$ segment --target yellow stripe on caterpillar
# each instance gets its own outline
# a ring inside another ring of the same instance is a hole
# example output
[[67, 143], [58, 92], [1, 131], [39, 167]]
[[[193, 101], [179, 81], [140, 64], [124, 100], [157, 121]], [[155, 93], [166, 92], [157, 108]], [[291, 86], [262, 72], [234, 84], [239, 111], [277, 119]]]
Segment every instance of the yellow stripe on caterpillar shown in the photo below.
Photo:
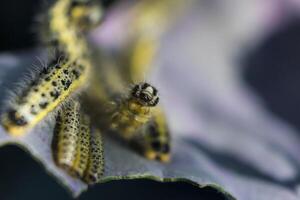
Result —
[[50, 33], [55, 40], [57, 40], [58, 46], [59, 49], [70, 57], [70, 60], [74, 60], [79, 59], [88, 52], [87, 45], [85, 39], [82, 35], [78, 28], [71, 21], [70, 17], [68, 16], [68, 12], [71, 6], [72, 1], [68, 0], [58, 0], [55, 4], [50, 10], [49, 15], [49, 29]]
[[19, 136], [24, 134], [28, 129], [33, 127], [44, 118], [47, 114], [55, 109], [60, 105], [72, 94], [79, 89], [84, 87], [86, 85], [89, 75], [89, 67], [87, 67], [89, 63], [82, 60], [73, 63], [66, 58], [61, 60], [56, 64], [42, 70], [37, 79], [32, 81], [28, 86], [23, 89], [22, 93], [18, 96], [7, 110], [2, 117], [2, 124], [9, 133], [14, 136]]
[[90, 124], [88, 117], [81, 113], [79, 102], [70, 101], [58, 114], [53, 141], [52, 143], [53, 155], [54, 159], [57, 165], [64, 169], [69, 174], [74, 177], [80, 178], [82, 179], [88, 166], [89, 160], [90, 152], [94, 144], [90, 144], [91, 141]]
[[152, 118], [149, 122], [149, 123], [145, 125], [141, 131], [141, 134], [132, 140], [133, 143], [137, 144], [142, 153], [147, 159], [160, 161], [161, 162], [170, 162], [171, 140], [166, 120], [166, 117], [161, 108], [156, 108], [153, 112]]
[[76, 173], [75, 176], [81, 178], [83, 178], [85, 170], [86, 170], [88, 164], [90, 153], [91, 144], [90, 146], [91, 135], [90, 130], [91, 132], [90, 122], [87, 116], [86, 116], [82, 114], [79, 127], [79, 138], [77, 146], [77, 153], [76, 158], [73, 164], [73, 168]]
[[80, 124], [80, 106], [78, 102], [71, 101], [59, 113], [57, 117], [57, 121], [55, 129], [54, 137], [52, 145], [54, 154], [54, 159], [57, 165], [64, 169], [73, 176], [77, 175], [77, 169], [74, 168], [74, 164], [78, 157], [78, 145], [80, 138], [79, 132]]

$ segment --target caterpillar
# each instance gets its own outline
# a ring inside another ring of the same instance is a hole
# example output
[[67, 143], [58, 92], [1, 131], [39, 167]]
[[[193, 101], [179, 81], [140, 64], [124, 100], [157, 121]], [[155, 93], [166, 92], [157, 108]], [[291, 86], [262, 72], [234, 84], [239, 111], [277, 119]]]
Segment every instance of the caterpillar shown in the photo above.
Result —
[[[89, 148], [89, 133], [85, 130], [81, 130], [81, 126], [80, 122], [82, 122], [82, 116], [80, 116], [80, 104], [77, 102], [70, 101], [59, 113], [57, 117], [55, 130], [54, 134], [54, 138], [52, 142], [53, 151], [55, 152], [54, 155], [57, 165], [63, 168], [68, 171], [71, 175], [75, 176], [82, 177], [84, 169], [86, 168], [87, 162], [86, 147]], [[79, 165], [78, 162], [82, 161], [82, 165]], [[81, 152], [81, 146], [84, 147]]]
[[33, 127], [44, 118], [52, 111], [60, 105], [68, 97], [80, 88], [84, 87], [89, 71], [79, 62], [71, 62], [67, 58], [60, 61], [56, 64], [42, 70], [38, 79], [32, 81], [27, 88], [26, 88], [14, 99], [14, 103], [9, 107], [2, 117], [2, 123], [8, 132], [15, 136], [23, 135], [28, 129]]
[[[56, 41], [55, 49], [57, 49], [59, 55], [46, 67], [40, 73], [30, 84], [23, 88], [20, 94], [18, 94], [2, 117], [2, 124], [10, 134], [17, 136], [21, 136], [29, 129], [33, 127], [50, 113], [58, 107], [69, 97], [77, 91], [85, 87], [91, 72], [91, 63], [88, 57], [88, 50], [87, 43], [82, 35], [80, 15], [86, 23], [89, 18], [92, 25], [96, 24], [95, 20], [100, 20], [100, 16], [88, 18], [89, 14], [95, 16], [95, 7], [90, 8], [93, 12], [91, 14], [89, 9], [79, 12], [80, 8], [87, 7], [81, 3], [73, 4], [78, 1], [60, 0], [49, 10], [49, 35], [51, 35], [51, 40]], [[77, 12], [73, 11], [75, 8]]]
[[[87, 105], [96, 105], [94, 106], [88, 106], [92, 109], [89, 112], [91, 116], [96, 113], [100, 113], [93, 118], [97, 121], [93, 122], [98, 125], [102, 123], [101, 128], [103, 130], [112, 129], [118, 136], [127, 141], [135, 147], [147, 158], [151, 160], [157, 160], [163, 162], [168, 162], [170, 159], [171, 139], [165, 115], [161, 107], [158, 106], [159, 100], [159, 94], [157, 89], [147, 82], [143, 82], [129, 86], [125, 81], [120, 71], [113, 69], [116, 67], [112, 61], [110, 62], [106, 60], [105, 65], [98, 69], [96, 74], [100, 76], [90, 88], [92, 91], [87, 93], [94, 94], [90, 96]], [[104, 112], [109, 106], [113, 107], [108, 112]], [[101, 108], [100, 104], [104, 105], [105, 109]], [[118, 80], [117, 82], [113, 81], [111, 82], [108, 80]], [[101, 57], [102, 61], [105, 58]], [[131, 88], [128, 90], [125, 88]]]
[[148, 122], [152, 115], [152, 109], [157, 105], [159, 101], [158, 92], [156, 88], [147, 83], [141, 83], [134, 86], [128, 98], [122, 99], [118, 105], [116, 112], [112, 116], [111, 127], [117, 130], [122, 133], [124, 138], [129, 139], [133, 137], [138, 131], [137, 131], [140, 127]]
[[[114, 109], [107, 113], [99, 111], [101, 116], [96, 118], [96, 123], [101, 123], [97, 121], [106, 121], [106, 125], [102, 126], [103, 130], [111, 129], [120, 137], [128, 142], [134, 147], [143, 155], [148, 159], [163, 162], [169, 162], [171, 157], [171, 139], [165, 115], [163, 111], [160, 107], [157, 107], [159, 100], [157, 89], [148, 83], [144, 82], [135, 85], [131, 90], [128, 95], [119, 96], [120, 99], [114, 101]], [[94, 108], [89, 112], [95, 112], [95, 107], [91, 106]], [[96, 101], [96, 105], [101, 101]], [[89, 105], [93, 105], [93, 103], [89, 103]], [[106, 115], [103, 120], [103, 115]], [[111, 99], [114, 99], [114, 95]]]
[[103, 173], [104, 169], [102, 138], [99, 132], [91, 128], [89, 118], [82, 113], [79, 102], [77, 101], [70, 101], [59, 113], [57, 117], [53, 140], [52, 141], [52, 146], [55, 163], [68, 172], [71, 176], [83, 179], [83, 180], [89, 184], [93, 184], [99, 181], [99, 179]]
[[[162, 162], [169, 162], [171, 158], [171, 140], [170, 133], [165, 113], [161, 107], [157, 105], [159, 101], [158, 90], [149, 83], [143, 81], [134, 86], [127, 96], [124, 97], [117, 103], [118, 107], [112, 117], [111, 127], [118, 130], [120, 136], [125, 139], [138, 148], [142, 155], [151, 160], [156, 160]], [[122, 78], [128, 85], [134, 80], [135, 82], [143, 80], [145, 74], [149, 73], [153, 66], [153, 61], [159, 48], [159, 40], [167, 29], [171, 26], [172, 22], [173, 13], [179, 13], [174, 11], [187, 6], [181, 1], [171, 0], [161, 1], [155, 0], [153, 1], [144, 1], [137, 3], [132, 12], [135, 17], [133, 22], [133, 26], [127, 47], [130, 50], [125, 50], [121, 57], [121, 61], [126, 64], [122, 68], [121, 74], [125, 74]]]
[[113, 130], [117, 130], [118, 135], [133, 144], [138, 146], [140, 151], [146, 158], [163, 162], [169, 162], [170, 158], [171, 140], [165, 114], [161, 108], [157, 106], [159, 99], [158, 92], [156, 88], [146, 82], [141, 82], [143, 83], [136, 84], [131, 90], [130, 94], [126, 97], [117, 102], [117, 106], [111, 117], [110, 126]]
[[[109, 125], [101, 127], [104, 129], [112, 129], [123, 139], [134, 145], [138, 144], [142, 154], [149, 159], [153, 159], [167, 163], [170, 159], [170, 136], [165, 116], [161, 108], [157, 106], [159, 100], [158, 91], [155, 87], [144, 81], [131, 86], [132, 82], [141, 81], [144, 77], [144, 73], [148, 71], [157, 48], [157, 40], [161, 33], [165, 27], [159, 27], [157, 31], [148, 31], [156, 19], [166, 15], [163, 12], [168, 4], [163, 3], [163, 7], [159, 9], [149, 8], [149, 1], [139, 3], [138, 7], [144, 7], [138, 14], [137, 21], [134, 25], [134, 31], [136, 28], [138, 37], [129, 46], [130, 51], [125, 51], [125, 55], [117, 56], [129, 58], [123, 62], [114, 62], [113, 59], [106, 55], [102, 55], [101, 58], [103, 64], [99, 70], [95, 73], [99, 76], [91, 87], [93, 99], [95, 105], [100, 102], [107, 107], [112, 106], [109, 113], [103, 118], [103, 108], [96, 119], [99, 119], [100, 123], [104, 121]], [[155, 138], [147, 137], [152, 134], [148, 132], [154, 132], [159, 133], [159, 137]], [[158, 148], [152, 148], [157, 143], [161, 144], [162, 151]], [[155, 8], [161, 6], [159, 1], [155, 1]], [[159, 13], [154, 19], [148, 18]], [[94, 106], [92, 112], [96, 112]], [[149, 127], [152, 127], [152, 131], [149, 131]], [[108, 102], [113, 102], [110, 106]], [[165, 20], [162, 24], [166, 23]]]

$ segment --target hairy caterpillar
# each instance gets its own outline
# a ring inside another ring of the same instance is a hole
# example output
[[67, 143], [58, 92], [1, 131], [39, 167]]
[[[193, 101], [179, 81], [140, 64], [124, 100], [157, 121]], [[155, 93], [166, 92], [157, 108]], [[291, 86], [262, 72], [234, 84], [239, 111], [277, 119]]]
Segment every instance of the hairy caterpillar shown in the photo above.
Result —
[[38, 79], [32, 81], [29, 87], [25, 88], [19, 96], [17, 96], [14, 102], [3, 116], [2, 123], [9, 133], [16, 136], [23, 135], [28, 128], [31, 128], [44, 118], [48, 113], [52, 111], [64, 101], [69, 96], [75, 91], [81, 87], [83, 87], [88, 77], [88, 69], [87, 69], [77, 62], [71, 62], [67, 60], [61, 60], [58, 64], [50, 66], [42, 71]]
[[81, 111], [79, 102], [75, 101], [70, 101], [58, 114], [52, 146], [54, 154], [54, 158], [57, 165], [64, 169], [71, 175], [75, 177], [80, 178], [84, 180], [90, 184], [97, 182], [103, 173], [104, 169], [103, 153], [102, 144], [102, 138], [99, 132], [94, 130], [94, 128], [92, 133], [88, 117], [84, 115]]
[[[109, 108], [109, 102], [113, 102], [111, 110], [103, 120], [104, 111], [100, 109], [100, 113], [97, 118], [102, 122], [106, 120], [107, 126], [102, 126], [105, 130], [109, 128], [114, 130], [122, 138], [134, 144], [138, 144], [140, 150], [142, 150], [142, 154], [149, 159], [155, 159], [159, 161], [166, 162], [170, 160], [170, 136], [165, 116], [161, 108], [157, 107], [159, 101], [158, 92], [156, 88], [146, 82], [141, 82], [130, 87], [132, 80], [137, 81], [144, 79], [144, 73], [148, 71], [157, 48], [157, 40], [161, 35], [163, 27], [158, 28], [159, 30], [153, 32], [151, 28], [153, 22], [152, 15], [160, 14], [154, 18], [154, 21], [159, 18], [166, 15], [164, 12], [167, 4], [163, 3], [163, 7], [157, 10], [148, 7], [150, 2], [140, 2], [139, 7], [147, 7], [146, 12], [144, 8], [140, 12], [134, 27], [137, 31], [138, 36], [131, 46], [130, 50], [127, 54], [128, 59], [120, 68], [119, 63], [114, 62], [113, 59], [106, 55], [101, 57], [103, 65], [96, 73], [98, 77], [91, 88], [94, 100], [95, 105], [100, 102]], [[159, 137], [151, 137], [151, 132], [158, 133]], [[155, 7], [161, 6], [159, 2], [155, 1]], [[143, 20], [147, 18], [151, 20]], [[96, 112], [94, 108], [92, 112]], [[161, 146], [154, 146], [157, 144]]]
[[[159, 161], [166, 162], [170, 161], [171, 140], [167, 123], [166, 117], [163, 111], [157, 104], [159, 100], [157, 89], [148, 83], [143, 82], [135, 85], [128, 95], [122, 98], [117, 103], [117, 108], [112, 116], [111, 127], [118, 130], [121, 137], [129, 141], [138, 148], [145, 157], [152, 160], [154, 159]], [[184, 6], [182, 1], [171, 0], [161, 1], [153, 0], [155, 1], [143, 1], [138, 3], [133, 9], [134, 18], [133, 25], [128, 46], [130, 50], [121, 56], [123, 63], [127, 63], [122, 68], [123, 80], [129, 84], [133, 81], [140, 81], [144, 79], [144, 75], [149, 72], [153, 64], [152, 62], [156, 54], [159, 47], [159, 40], [172, 23], [173, 11]], [[152, 104], [148, 105], [143, 102], [146, 96], [146, 101], [152, 99]], [[141, 93], [142, 96], [136, 95]]]
[[148, 83], [144, 82], [134, 86], [128, 97], [122, 99], [118, 102], [115, 110], [111, 116], [110, 126], [113, 130], [117, 130], [118, 135], [122, 138], [137, 146], [145, 157], [151, 160], [155, 160], [163, 162], [168, 162], [170, 159], [170, 146], [171, 140], [168, 126], [167, 124], [165, 115], [160, 107], [156, 107], [159, 101], [158, 90]]
[[[74, 176], [82, 177], [85, 167], [86, 169], [88, 150], [86, 154], [86, 147], [89, 148], [89, 134], [86, 130], [81, 132], [81, 126], [80, 122], [82, 122], [82, 116], [80, 116], [80, 103], [71, 101], [58, 113], [57, 119], [54, 136], [53, 143], [53, 150], [55, 153], [55, 160], [58, 166], [62, 167]], [[77, 164], [79, 160], [82, 162], [83, 166]], [[81, 147], [82, 145], [84, 148], [81, 152]]]
[[119, 104], [118, 103], [117, 111], [113, 114], [112, 118], [111, 127], [117, 130], [122, 133], [123, 137], [129, 139], [133, 137], [137, 132], [140, 127], [148, 122], [152, 115], [152, 109], [157, 105], [159, 101], [158, 92], [156, 88], [147, 83], [142, 83], [134, 86], [128, 98], [123, 98]]
[[[89, 98], [94, 100], [86, 104], [93, 105], [92, 110], [88, 111], [92, 114], [98, 112], [99, 116], [93, 117], [97, 120], [94, 123], [98, 124], [104, 121], [107, 123], [101, 126], [102, 130], [112, 129], [121, 137], [138, 148], [145, 157], [149, 159], [153, 159], [164, 162], [168, 162], [170, 159], [170, 136], [165, 116], [161, 108], [157, 106], [159, 99], [158, 90], [147, 82], [142, 82], [131, 87], [124, 81], [121, 73], [113, 69], [114, 65], [110, 62], [105, 62], [108, 63], [96, 72], [105, 77], [97, 79], [98, 81], [91, 85], [92, 94], [95, 94]], [[105, 105], [105, 109], [104, 110], [100, 108], [100, 111], [95, 111], [96, 107], [99, 108], [99, 103]], [[111, 83], [110, 81], [105, 79], [118, 80], [118, 82]], [[104, 112], [109, 106], [113, 107], [108, 112]], [[124, 87], [119, 86], [115, 86], [118, 83]], [[126, 87], [131, 89], [127, 91]], [[108, 70], [104, 68], [108, 66]], [[113, 105], [109, 103], [113, 101]]]
[[[80, 12], [79, 14], [73, 14], [73, 8], [79, 10], [84, 5], [78, 4], [73, 5], [74, 1], [66, 0], [60, 0], [49, 10], [49, 34], [56, 45], [55, 47], [58, 51], [58, 55], [55, 60], [51, 62], [49, 66], [43, 69], [37, 78], [31, 82], [28, 86], [24, 88], [20, 95], [15, 99], [13, 104], [7, 109], [2, 118], [2, 123], [9, 133], [16, 136], [23, 135], [28, 129], [33, 127], [44, 118], [47, 114], [55, 109], [72, 94], [85, 86], [89, 77], [90, 77], [91, 65], [88, 55], [87, 43], [84, 38], [80, 26], [80, 15], [87, 21], [89, 15], [84, 12]], [[91, 23], [92, 25], [96, 24], [95, 19], [100, 20], [99, 16], [95, 17], [92, 17]], [[93, 16], [95, 11], [96, 13], [94, 6], [92, 6]], [[70, 15], [70, 10], [72, 11]]]
[[134, 86], [130, 94], [127, 98], [123, 98], [118, 104], [116, 111], [112, 114], [111, 121], [111, 128], [118, 131], [120, 136], [134, 144], [137, 144], [145, 157], [152, 160], [156, 160], [164, 162], [168, 162], [170, 159], [170, 135], [165, 116], [161, 108], [155, 106], [159, 103], [158, 90], [148, 83], [144, 82]]

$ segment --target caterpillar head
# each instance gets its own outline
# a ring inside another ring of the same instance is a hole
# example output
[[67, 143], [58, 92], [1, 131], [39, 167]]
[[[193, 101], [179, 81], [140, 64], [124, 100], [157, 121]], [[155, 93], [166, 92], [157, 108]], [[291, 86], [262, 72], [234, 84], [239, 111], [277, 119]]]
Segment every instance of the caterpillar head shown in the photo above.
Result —
[[159, 101], [158, 92], [156, 88], [147, 83], [141, 83], [134, 86], [131, 93], [132, 97], [133, 98], [142, 105], [144, 106], [148, 106], [152, 107], [157, 105]]
[[16, 136], [22, 135], [22, 133], [27, 127], [28, 123], [25, 117], [25, 116], [22, 115], [14, 109], [9, 109], [2, 117], [2, 123], [4, 127], [11, 135]]
[[72, 0], [71, 6], [69, 12], [71, 19], [75, 25], [76, 26], [83, 31], [88, 31], [92, 29], [98, 25], [101, 21], [103, 13], [103, 11], [101, 6], [99, 2], [94, 0]]

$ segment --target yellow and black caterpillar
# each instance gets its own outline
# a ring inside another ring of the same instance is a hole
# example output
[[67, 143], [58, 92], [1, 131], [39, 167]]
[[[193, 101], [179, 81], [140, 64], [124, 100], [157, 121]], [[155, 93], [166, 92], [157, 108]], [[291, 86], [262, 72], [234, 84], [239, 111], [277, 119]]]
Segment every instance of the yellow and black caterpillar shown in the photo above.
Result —
[[[89, 184], [97, 183], [104, 172], [104, 160], [102, 134], [109, 133], [115, 133], [122, 139], [136, 147], [148, 159], [166, 162], [170, 160], [171, 139], [165, 116], [159, 104], [159, 91], [149, 83], [143, 81], [132, 86], [132, 80], [141, 80], [141, 69], [145, 72], [147, 71], [153, 56], [153, 52], [143, 55], [149, 62], [139, 62], [136, 54], [140, 53], [135, 46], [140, 45], [140, 39], [132, 43], [131, 51], [125, 54], [132, 58], [120, 66], [114, 62], [115, 58], [103, 54], [95, 56], [85, 36], [87, 31], [99, 24], [102, 14], [102, 8], [96, 0], [58, 0], [48, 11], [42, 37], [49, 50], [55, 52], [54, 58], [49, 59], [50, 63], [26, 86], [20, 92], [10, 103], [1, 118], [3, 127], [13, 136], [22, 136], [51, 113], [56, 113], [56, 124], [52, 143], [53, 157], [57, 165], [73, 176], [81, 179]], [[152, 34], [149, 39], [155, 47]], [[145, 30], [140, 30], [140, 35], [144, 34]], [[142, 38], [147, 41], [147, 36]], [[94, 118], [95, 114], [100, 117]], [[145, 65], [137, 68], [138, 65]]]
[[99, 132], [92, 129], [88, 118], [81, 110], [80, 105], [78, 101], [71, 101], [58, 112], [54, 136], [52, 142], [52, 147], [56, 164], [67, 171], [71, 175], [75, 177], [80, 178], [90, 184], [96, 183], [100, 178], [104, 170], [104, 163], [102, 142], [101, 135]]
[[27, 86], [26, 86], [9, 107], [3, 116], [2, 121], [4, 127], [12, 134], [17, 136], [25, 133], [27, 129], [33, 127], [44, 118], [45, 118], [48, 113], [54, 110], [75, 92], [82, 88], [87, 84], [91, 69], [91, 64], [88, 58], [88, 50], [86, 41], [76, 24], [71, 23], [70, 17], [68, 13], [71, 8], [72, 10], [72, 2], [68, 0], [60, 0], [51, 8], [48, 15], [49, 21], [49, 35], [51, 35], [51, 40], [56, 41], [56, 48], [60, 55], [55, 58], [50, 64], [50, 65], [43, 69], [37, 77]]

